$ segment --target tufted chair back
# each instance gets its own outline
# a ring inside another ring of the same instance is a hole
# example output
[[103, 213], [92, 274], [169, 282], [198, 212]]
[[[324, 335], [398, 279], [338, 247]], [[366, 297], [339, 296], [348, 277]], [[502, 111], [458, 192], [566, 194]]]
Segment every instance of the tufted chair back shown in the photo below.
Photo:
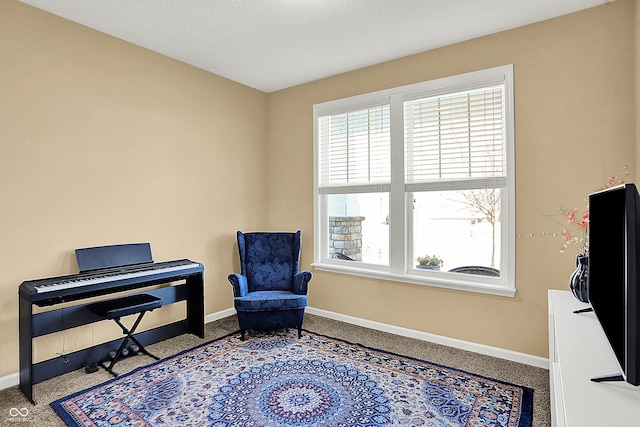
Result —
[[238, 231], [237, 236], [241, 268], [241, 274], [247, 277], [248, 292], [280, 290], [291, 290], [293, 286], [293, 278], [299, 271], [299, 258], [301, 247], [301, 232], [290, 233], [282, 232], [266, 232], [244, 233]]

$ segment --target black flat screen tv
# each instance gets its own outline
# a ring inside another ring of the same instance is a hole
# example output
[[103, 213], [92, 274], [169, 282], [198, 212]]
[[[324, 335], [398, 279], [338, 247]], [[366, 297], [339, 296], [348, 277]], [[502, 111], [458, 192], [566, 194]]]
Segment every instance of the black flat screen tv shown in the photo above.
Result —
[[594, 193], [589, 196], [589, 256], [588, 279], [588, 299], [615, 355], [620, 368], [619, 372], [592, 378], [593, 381], [625, 381], [636, 386], [640, 384], [640, 288], [638, 267], [640, 254], [640, 196], [634, 184], [626, 184]]

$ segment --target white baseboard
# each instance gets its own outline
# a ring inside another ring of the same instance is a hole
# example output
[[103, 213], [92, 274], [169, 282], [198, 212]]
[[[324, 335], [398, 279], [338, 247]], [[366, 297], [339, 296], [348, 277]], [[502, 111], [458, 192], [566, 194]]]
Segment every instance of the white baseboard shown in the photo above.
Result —
[[230, 308], [214, 313], [205, 316], [205, 323], [209, 323], [218, 320], [234, 315], [236, 315], [236, 311], [234, 308]]
[[311, 307], [307, 307], [306, 312], [310, 314], [316, 315], [380, 331], [452, 347], [473, 352], [491, 356], [546, 369], [549, 369], [549, 360], [545, 358], [490, 346], [470, 342], [429, 333], [396, 326], [328, 311]]
[[13, 373], [0, 378], [0, 390], [1, 390], [19, 385], [19, 374], [17, 373]]

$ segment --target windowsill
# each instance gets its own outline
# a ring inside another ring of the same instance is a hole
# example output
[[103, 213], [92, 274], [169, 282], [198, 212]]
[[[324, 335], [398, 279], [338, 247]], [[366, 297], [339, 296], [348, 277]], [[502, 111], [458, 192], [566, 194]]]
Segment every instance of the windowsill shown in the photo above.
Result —
[[[311, 263], [313, 268], [322, 271], [364, 277], [399, 282], [457, 290], [502, 296], [509, 297], [514, 297], [515, 293], [515, 288], [509, 288], [504, 285], [486, 282], [482, 276], [475, 278], [471, 275], [454, 273], [448, 274], [442, 274], [442, 277], [437, 277], [442, 273], [436, 272], [421, 274], [409, 272], [410, 273], [400, 275], [385, 271], [378, 271], [370, 269], [353, 267], [352, 265], [341, 265], [325, 263]], [[460, 278], [451, 276], [465, 276]]]

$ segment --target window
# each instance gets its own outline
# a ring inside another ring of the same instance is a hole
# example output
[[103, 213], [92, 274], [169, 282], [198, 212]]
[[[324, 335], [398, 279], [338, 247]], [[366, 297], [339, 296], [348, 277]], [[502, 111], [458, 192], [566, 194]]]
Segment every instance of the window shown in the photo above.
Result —
[[515, 291], [513, 95], [513, 66], [504, 66], [325, 103], [314, 106], [314, 158], [315, 182], [314, 230], [315, 234], [314, 268], [385, 279], [512, 296]]

